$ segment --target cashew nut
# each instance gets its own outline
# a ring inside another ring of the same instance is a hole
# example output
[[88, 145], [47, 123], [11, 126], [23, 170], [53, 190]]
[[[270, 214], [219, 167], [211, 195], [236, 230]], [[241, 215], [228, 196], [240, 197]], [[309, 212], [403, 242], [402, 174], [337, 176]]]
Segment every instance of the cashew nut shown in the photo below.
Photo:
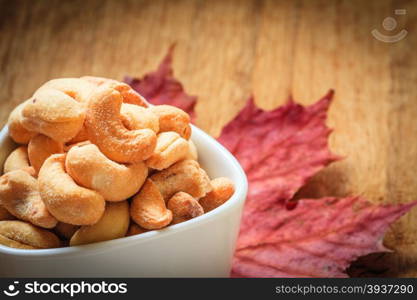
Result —
[[[121, 93], [124, 102], [121, 109], [121, 116], [124, 125], [130, 130], [149, 128], [157, 132], [159, 129], [159, 122], [156, 116], [146, 110], [146, 114], [141, 113], [140, 117], [136, 115], [140, 109], [140, 108], [148, 106], [146, 100], [132, 89], [127, 84], [110, 79], [99, 77], [85, 76], [80, 78], [96, 86], [100, 86], [104, 84], [113, 88]], [[86, 128], [84, 125], [79, 133], [69, 142], [71, 143], [75, 143], [88, 140], [88, 133]]]
[[115, 161], [122, 163], [133, 163], [142, 161], [148, 158], [152, 153], [156, 144], [156, 135], [151, 129], [129, 130], [123, 126], [120, 116], [120, 110], [122, 103], [122, 97], [119, 92], [104, 85], [97, 89], [91, 98], [89, 104], [86, 121], [86, 126], [91, 142], [97, 145], [103, 154]]
[[34, 168], [37, 174], [46, 159], [53, 154], [60, 153], [64, 153], [64, 147], [63, 143], [54, 140], [47, 136], [40, 134], [38, 134], [30, 140], [27, 150], [28, 150], [28, 155], [30, 163]]
[[210, 179], [204, 170], [199, 166], [198, 162], [191, 160], [183, 160], [162, 171], [154, 174], [150, 177], [157, 187], [166, 201], [172, 197], [176, 193], [180, 191], [185, 192], [198, 199], [206, 195], [211, 190]]
[[51, 232], [37, 227], [25, 222], [15, 220], [17, 221], [0, 221], [0, 244], [10, 247], [14, 248], [25, 249], [37, 249], [56, 248], [60, 247], [60, 242], [57, 236]]
[[158, 135], [156, 147], [152, 155], [146, 160], [146, 164], [151, 168], [158, 170], [162, 170], [167, 168], [176, 162], [180, 160], [185, 158], [189, 153], [190, 147], [187, 140], [181, 138], [179, 134], [175, 132], [171, 131], [172, 132], [163, 132]]
[[190, 195], [186, 193], [182, 192], [177, 192], [174, 196], [170, 198], [167, 204], [168, 209], [172, 211], [173, 217], [172, 224], [175, 224], [183, 222], [199, 216], [205, 214], [203, 209], [197, 200]]
[[159, 120], [159, 124], [160, 132], [174, 131], [181, 135], [184, 138], [188, 140], [190, 138], [191, 134], [190, 119], [189, 115], [182, 110], [173, 106], [167, 105], [159, 105], [155, 106], [149, 107], [149, 110], [158, 116]]
[[57, 220], [50, 214], [40, 196], [38, 189], [38, 183], [36, 179], [23, 170], [16, 170], [7, 173], [0, 177], [0, 201], [4, 207], [13, 215], [22, 220], [27, 221], [35, 225], [46, 228], [52, 228], [57, 224]]
[[96, 224], [89, 226], [83, 226], [78, 229], [70, 239], [70, 246], [73, 246], [91, 243], [109, 240], [120, 238], [126, 235], [129, 225], [130, 220], [129, 211], [129, 205], [127, 201], [121, 201], [123, 202], [111, 203], [107, 203], [104, 214]]
[[125, 127], [130, 130], [136, 130], [148, 128], [158, 134], [159, 128], [159, 120], [157, 116], [148, 109], [134, 104], [123, 103], [121, 107], [121, 116], [122, 122]]
[[199, 200], [199, 202], [203, 208], [204, 212], [208, 212], [216, 208], [226, 202], [233, 195], [235, 190], [233, 182], [229, 178], [223, 177], [219, 177], [211, 181], [212, 190], [205, 196]]
[[172, 220], [172, 212], [166, 208], [165, 202], [160, 192], [157, 187], [151, 179], [147, 179], [144, 185], [138, 194], [132, 199], [130, 210], [130, 214], [134, 222], [146, 229], [159, 229], [169, 225]]
[[57, 79], [53, 79], [49, 81], [44, 84], [35, 92], [34, 97], [38, 97], [38, 93], [43, 90], [56, 90], [64, 93], [79, 102], [84, 102], [84, 103], [88, 102], [90, 95], [94, 89], [95, 85], [87, 81], [83, 80], [79, 78], [59, 78]]
[[145, 180], [148, 175], [148, 169], [143, 162], [125, 165], [117, 163], [109, 159], [102, 153], [96, 145], [92, 144], [76, 145], [71, 148], [67, 154], [66, 163], [66, 170], [71, 177], [80, 185], [96, 191], [102, 195], [106, 201], [122, 201], [132, 196], [139, 191]]
[[20, 146], [11, 152], [4, 163], [4, 173], [5, 173], [16, 170], [29, 168], [30, 166], [28, 155], [28, 148], [25, 146]]
[[53, 154], [46, 160], [42, 166], [38, 176], [39, 188], [41, 197], [50, 213], [62, 222], [77, 225], [90, 225], [94, 224], [100, 219], [104, 212], [105, 204], [105, 200], [99, 193], [89, 189], [78, 186], [71, 177], [65, 170], [65, 154]]
[[[146, 128], [150, 129], [156, 133], [159, 131], [159, 121], [157, 116], [150, 111], [150, 110], [138, 105], [126, 103], [123, 103], [121, 107], [120, 116], [123, 124], [127, 129], [132, 130], [137, 130]], [[76, 136], [67, 143], [71, 144], [76, 143], [88, 140], [88, 134], [87, 130], [85, 126], [83, 126]]]
[[9, 134], [12, 139], [17, 143], [22, 144], [27, 144], [29, 141], [36, 133], [28, 130], [22, 125], [22, 111], [24, 107], [30, 100], [30, 99], [22, 103], [17, 106], [11, 113], [8, 120], [8, 124]]
[[89, 76], [84, 76], [80, 78], [97, 86], [107, 85], [107, 86], [111, 87], [121, 93], [122, 98], [124, 103], [134, 104], [140, 106], [147, 107], [148, 105], [147, 101], [138, 93], [129, 86], [128, 84], [111, 79], [99, 77]]
[[81, 129], [83, 125], [85, 117], [85, 110], [82, 104], [78, 102], [63, 92], [55, 89], [40, 89], [35, 94], [31, 101], [27, 102], [23, 108], [22, 113], [22, 118], [21, 123], [27, 130], [42, 133], [57, 141], [66, 142], [72, 139]]

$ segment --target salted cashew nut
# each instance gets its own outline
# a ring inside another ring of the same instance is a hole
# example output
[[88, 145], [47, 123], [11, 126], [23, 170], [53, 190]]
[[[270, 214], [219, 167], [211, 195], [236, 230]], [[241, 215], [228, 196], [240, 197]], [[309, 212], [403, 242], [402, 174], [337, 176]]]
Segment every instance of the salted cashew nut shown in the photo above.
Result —
[[96, 145], [92, 144], [74, 145], [67, 153], [66, 164], [66, 170], [76, 183], [80, 185], [98, 192], [108, 201], [122, 201], [132, 196], [138, 192], [148, 175], [148, 169], [144, 163], [140, 162], [126, 165], [117, 163], [106, 157], [99, 149]]
[[14, 220], [12, 221], [0, 221], [0, 244], [10, 247], [14, 248], [23, 249], [39, 249], [56, 248], [60, 247], [60, 242], [57, 236], [51, 232], [44, 229], [39, 228], [31, 224], [21, 221]]
[[104, 212], [105, 204], [104, 198], [97, 192], [77, 185], [70, 175], [65, 172], [65, 164], [66, 154], [53, 154], [44, 162], [38, 175], [39, 189], [41, 197], [50, 213], [57, 219], [62, 222], [74, 225], [90, 225], [94, 224], [100, 219]]
[[[122, 121], [127, 128], [131, 130], [138, 129], [149, 128], [157, 132], [159, 129], [159, 124], [157, 118], [151, 113], [146, 111], [145, 117], [141, 114], [140, 118], [134, 115], [140, 108], [147, 107], [148, 105], [145, 99], [128, 85], [122, 82], [106, 78], [89, 76], [85, 76], [78, 79], [92, 84], [96, 87], [105, 84], [108, 86], [113, 88], [121, 93], [124, 102], [121, 111]], [[76, 136], [69, 143], [75, 143], [88, 140], [88, 133], [86, 128], [84, 125]], [[123, 119], [125, 110], [127, 112], [127, 116]], [[125, 105], [131, 108], [124, 109]]]
[[111, 87], [121, 93], [124, 103], [127, 103], [137, 105], [144, 107], [148, 107], [148, 103], [141, 95], [131, 88], [128, 84], [111, 79], [101, 77], [87, 76], [82, 76], [81, 79], [98, 86], [106, 85]]
[[190, 118], [188, 114], [182, 110], [173, 106], [167, 105], [158, 105], [149, 107], [149, 110], [159, 117], [159, 124], [160, 132], [174, 131], [181, 135], [184, 138], [188, 140], [191, 135]]
[[96, 224], [89, 226], [81, 226], [70, 239], [70, 246], [80, 245], [110, 240], [120, 238], [125, 236], [128, 230], [130, 220], [129, 211], [129, 205], [127, 201], [121, 201], [123, 202], [111, 203], [107, 203], [104, 214]]
[[162, 171], [155, 173], [150, 177], [157, 187], [166, 201], [172, 197], [176, 193], [181, 191], [189, 194], [193, 197], [198, 199], [206, 195], [211, 189], [210, 180], [207, 174], [195, 160], [183, 160]]
[[205, 214], [203, 209], [197, 200], [190, 195], [186, 193], [182, 192], [178, 192], [169, 199], [167, 204], [167, 208], [172, 211], [173, 217], [172, 224], [175, 224], [183, 222], [199, 216]]
[[6, 173], [11, 171], [23, 169], [26, 170], [30, 170], [30, 165], [28, 155], [28, 150], [26, 146], [20, 146], [11, 152], [4, 163], [4, 167], [3, 172]]
[[26, 172], [22, 170], [16, 170], [7, 173], [0, 177], [0, 201], [3, 207], [7, 209], [14, 216], [21, 220], [26, 221], [38, 226], [46, 228], [54, 228], [58, 221], [50, 214], [41, 198], [39, 193], [37, 180]]
[[96, 92], [91, 97], [87, 113], [86, 126], [90, 141], [97, 145], [103, 154], [112, 160], [121, 163], [133, 163], [142, 161], [148, 158], [152, 153], [156, 144], [156, 135], [151, 129], [129, 130], [123, 125], [120, 116], [120, 111], [122, 103], [122, 95], [117, 91], [104, 85], [97, 88]]
[[58, 222], [54, 229], [54, 232], [59, 236], [66, 240], [70, 240], [73, 235], [80, 227], [80, 226], [69, 224], [61, 222]]
[[30, 130], [42, 133], [57, 141], [66, 142], [78, 135], [82, 128], [85, 116], [85, 107], [93, 90], [96, 86], [78, 78], [62, 78], [60, 79], [54, 79], [47, 82], [38, 89], [22, 111], [24, 117], [22, 122], [23, 126]]
[[10, 114], [8, 120], [8, 128], [10, 137], [17, 143], [20, 144], [28, 144], [29, 140], [37, 133], [27, 130], [22, 124], [22, 111], [26, 103], [30, 101], [30, 99], [22, 103], [17, 106]]
[[83, 80], [79, 78], [59, 78], [57, 79], [53, 79], [45, 83], [34, 93], [34, 97], [36, 98], [39, 92], [43, 90], [54, 90], [62, 92], [79, 102], [84, 103], [88, 102], [90, 96], [92, 92], [95, 88], [95, 85], [87, 81]]
[[21, 124], [28, 130], [44, 134], [57, 141], [62, 142], [67, 142], [76, 136], [81, 129], [83, 125], [85, 117], [85, 109], [83, 104], [78, 102], [74, 99], [63, 92], [58, 90], [45, 88], [37, 91], [32, 99], [24, 105], [22, 112], [22, 117]]
[[126, 232], [126, 236], [131, 236], [136, 235], [150, 231], [148, 230], [143, 228], [136, 224], [137, 223], [131, 222], [127, 234]]
[[134, 222], [135, 222], [143, 228], [152, 230], [153, 229], [159, 229], [165, 227], [171, 223], [172, 219], [172, 212], [166, 208], [165, 201], [157, 187], [151, 179], [147, 179], [144, 185], [140, 191], [133, 199], [131, 203], [130, 211], [130, 215]]
[[47, 136], [40, 134], [38, 134], [29, 141], [28, 148], [28, 156], [30, 163], [34, 168], [37, 174], [46, 159], [53, 154], [60, 153], [64, 153], [64, 147], [63, 143], [54, 140]]
[[123, 103], [121, 107], [120, 115], [122, 120], [123, 125], [130, 130], [136, 130], [141, 129], [148, 128], [157, 133], [159, 132], [159, 120], [157, 116], [148, 109], [141, 106], [135, 105], [133, 104]]
[[173, 164], [184, 158], [189, 154], [190, 148], [188, 141], [181, 137], [178, 133], [172, 131], [170, 132], [163, 132], [157, 135], [157, 143], [155, 149], [153, 153], [146, 161], [147, 166], [153, 169], [160, 170], [166, 169]]
[[[123, 124], [127, 129], [132, 130], [137, 130], [146, 128], [150, 129], [156, 133], [158, 133], [159, 129], [159, 120], [157, 116], [150, 111], [150, 110], [138, 105], [126, 103], [123, 103], [121, 107], [120, 116]], [[88, 140], [88, 134], [87, 130], [85, 126], [83, 126], [76, 136], [67, 143], [71, 144], [76, 143]]]
[[208, 212], [216, 208], [226, 202], [234, 194], [235, 190], [233, 182], [229, 178], [223, 177], [219, 177], [211, 181], [212, 190], [205, 196], [199, 200], [199, 202], [203, 208], [204, 212]]

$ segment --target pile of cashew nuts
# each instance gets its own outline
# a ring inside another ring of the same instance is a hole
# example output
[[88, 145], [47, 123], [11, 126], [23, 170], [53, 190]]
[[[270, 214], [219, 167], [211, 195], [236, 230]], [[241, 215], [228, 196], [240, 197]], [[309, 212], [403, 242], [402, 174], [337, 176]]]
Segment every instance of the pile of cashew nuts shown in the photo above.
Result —
[[0, 244], [19, 249], [40, 249], [79, 245], [125, 237], [159, 229], [195, 218], [221, 205], [234, 194], [234, 184], [227, 178], [222, 177], [211, 180], [198, 163], [197, 149], [191, 140], [190, 118], [184, 111], [169, 105], [151, 106], [127, 84], [110, 79], [88, 76], [79, 78], [64, 78], [52, 80], [43, 85], [27, 100], [15, 108], [10, 115], [8, 123], [10, 137], [19, 145], [5, 160], [3, 174], [0, 178]]

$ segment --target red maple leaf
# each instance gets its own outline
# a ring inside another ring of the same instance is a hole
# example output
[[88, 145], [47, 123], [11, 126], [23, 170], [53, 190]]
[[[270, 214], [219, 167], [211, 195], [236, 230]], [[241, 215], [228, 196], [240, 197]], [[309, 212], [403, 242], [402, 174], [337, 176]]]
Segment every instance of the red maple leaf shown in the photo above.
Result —
[[225, 126], [218, 140], [237, 157], [248, 176], [249, 188], [248, 198], [245, 207], [232, 270], [232, 276], [239, 277], [346, 277], [345, 270], [354, 259], [367, 254], [386, 250], [382, 245], [383, 236], [389, 225], [411, 208], [416, 202], [404, 205], [394, 205], [390, 206], [374, 205], [361, 198], [351, 197], [340, 199], [330, 198], [299, 200], [293, 208], [288, 210], [288, 202], [310, 177], [338, 158], [328, 150], [328, 136], [331, 131], [325, 124], [327, 111], [333, 95], [332, 91], [316, 103], [308, 107], [296, 104], [291, 100], [285, 105], [269, 112], [257, 108], [251, 99], [235, 119]]
[[[243, 215], [232, 271], [233, 277], [347, 277], [345, 270], [354, 259], [373, 252], [387, 251], [382, 244], [383, 237], [390, 224], [411, 209], [417, 202], [398, 205], [383, 205], [373, 204], [359, 197], [306, 199], [290, 202], [295, 193], [316, 173], [339, 157], [331, 153], [328, 146], [328, 137], [331, 131], [326, 125], [327, 111], [333, 95], [332, 91], [316, 103], [307, 107], [297, 104], [291, 98], [287, 104], [271, 111], [265, 111], [256, 107], [252, 98], [238, 115], [224, 127], [218, 140], [236, 156], [246, 173], [249, 183], [249, 191]], [[127, 82], [152, 103], [175, 105], [193, 114], [196, 98], [187, 95], [179, 82], [173, 78], [171, 65], [172, 48], [156, 71], [148, 74], [142, 79], [128, 78]]]
[[347, 277], [345, 271], [353, 260], [370, 253], [388, 251], [382, 244], [384, 235], [390, 224], [414, 206], [417, 202], [401, 205], [374, 205], [362, 198], [350, 197], [340, 199], [328, 198], [299, 200], [296, 209], [289, 210], [279, 203], [267, 212], [260, 213], [264, 220], [249, 230], [241, 230], [232, 269], [232, 276], [237, 277]]

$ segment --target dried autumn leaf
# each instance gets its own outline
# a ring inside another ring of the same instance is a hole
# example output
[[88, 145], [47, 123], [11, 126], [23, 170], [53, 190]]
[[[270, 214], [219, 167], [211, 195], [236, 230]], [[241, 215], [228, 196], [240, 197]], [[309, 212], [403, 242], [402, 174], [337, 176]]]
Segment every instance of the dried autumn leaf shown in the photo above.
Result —
[[232, 276], [237, 277], [347, 277], [345, 271], [352, 261], [361, 256], [374, 252], [388, 251], [382, 244], [384, 233], [392, 223], [414, 206], [417, 202], [407, 204], [385, 206], [372, 204], [363, 199], [355, 197], [350, 197], [341, 199], [333, 198], [311, 199], [300, 200], [294, 210], [287, 210], [281, 203], [266, 212], [262, 213], [264, 220], [253, 229], [247, 232], [241, 231], [233, 265]]
[[287, 203], [309, 178], [333, 161], [339, 159], [328, 150], [328, 136], [330, 131], [325, 124], [327, 112], [333, 94], [331, 90], [323, 99], [308, 107], [296, 104], [291, 100], [285, 105], [272, 111], [266, 112], [256, 107], [251, 99], [243, 110], [223, 130], [218, 140], [238, 158], [248, 177], [249, 183], [249, 192], [243, 215], [232, 272], [232, 276], [239, 277], [346, 277], [344, 271], [357, 257], [371, 253], [386, 250], [382, 245], [383, 236], [389, 225], [412, 207], [416, 203], [394, 206], [386, 206], [372, 205], [363, 199], [351, 197], [342, 199], [328, 198], [313, 200], [300, 200], [294, 209], [289, 210]]
[[192, 120], [195, 118], [194, 106], [195, 106], [197, 97], [189, 95], [185, 92], [181, 83], [173, 77], [172, 62], [172, 58], [174, 47], [171, 47], [168, 53], [161, 63], [156, 71], [146, 74], [142, 79], [126, 76], [123, 80], [131, 86], [151, 103], [156, 105], [167, 104], [175, 106], [187, 112], [190, 116]]

